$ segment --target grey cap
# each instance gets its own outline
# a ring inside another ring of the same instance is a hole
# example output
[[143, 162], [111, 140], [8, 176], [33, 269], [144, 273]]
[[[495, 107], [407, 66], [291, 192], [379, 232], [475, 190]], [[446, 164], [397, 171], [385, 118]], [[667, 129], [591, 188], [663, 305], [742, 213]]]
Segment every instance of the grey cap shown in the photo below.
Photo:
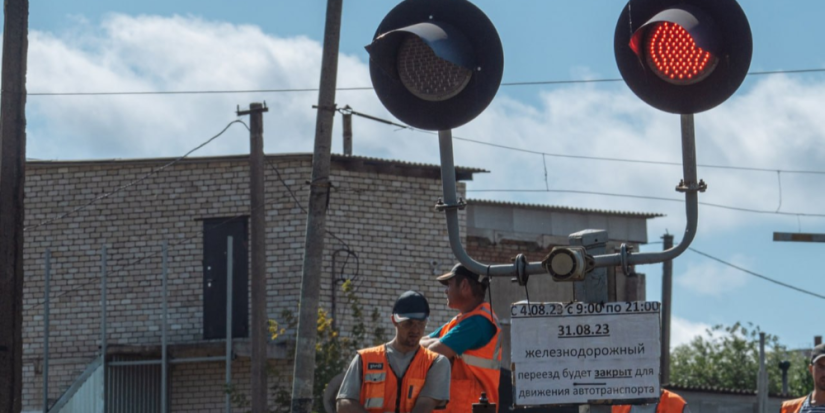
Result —
[[450, 272], [444, 274], [437, 277], [436, 280], [445, 285], [447, 285], [448, 280], [458, 275], [462, 275], [471, 280], [478, 282], [480, 277], [479, 275], [471, 271], [465, 267], [461, 264], [456, 264], [451, 270]]

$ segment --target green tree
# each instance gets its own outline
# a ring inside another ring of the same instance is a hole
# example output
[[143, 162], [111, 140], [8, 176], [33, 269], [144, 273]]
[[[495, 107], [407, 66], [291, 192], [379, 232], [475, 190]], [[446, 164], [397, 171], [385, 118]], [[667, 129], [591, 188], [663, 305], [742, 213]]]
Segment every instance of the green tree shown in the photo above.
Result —
[[[729, 389], [756, 390], [759, 367], [759, 327], [748, 323], [747, 327], [738, 322], [731, 326], [718, 325], [706, 331], [707, 337], [699, 336], [688, 344], [679, 346], [671, 353], [671, 383], [684, 386], [710, 386]], [[807, 369], [808, 361], [804, 355], [788, 349], [779, 343], [778, 337], [766, 334], [766, 363], [769, 380], [769, 392], [779, 394], [782, 390], [782, 374], [778, 364], [786, 359], [792, 363], [788, 373], [790, 394], [800, 396], [811, 392], [814, 387]]]
[[[367, 336], [368, 330], [361, 304], [350, 281], [346, 281], [341, 288], [348, 302], [353, 322], [349, 336], [341, 337], [339, 327], [333, 327], [333, 320], [326, 310], [319, 308], [317, 320], [317, 333], [313, 396], [314, 401], [313, 408], [314, 412], [323, 412], [323, 402], [322, 397], [328, 383], [337, 375], [345, 371], [358, 349], [367, 346], [380, 344], [386, 342], [386, 329], [380, 326], [380, 313], [374, 306], [370, 316], [370, 323], [373, 327], [368, 341]], [[269, 330], [273, 339], [280, 335], [284, 335], [287, 329], [291, 329], [297, 326], [297, 320], [291, 311], [286, 310], [281, 313], [282, 325], [275, 320], [269, 320]], [[276, 396], [275, 405], [269, 409], [274, 413], [289, 413], [291, 397], [289, 389], [276, 385], [274, 389]], [[235, 405], [239, 407], [245, 407], [244, 400], [240, 399], [233, 399]], [[269, 371], [270, 375], [276, 376], [282, 372]], [[285, 324], [286, 328], [280, 327]]]

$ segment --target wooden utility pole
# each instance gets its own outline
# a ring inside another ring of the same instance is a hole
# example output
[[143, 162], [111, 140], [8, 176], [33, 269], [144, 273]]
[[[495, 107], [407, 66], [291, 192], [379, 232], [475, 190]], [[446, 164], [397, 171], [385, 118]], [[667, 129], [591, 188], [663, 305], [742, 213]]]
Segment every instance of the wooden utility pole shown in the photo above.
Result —
[[[670, 384], [670, 341], [671, 321], [672, 299], [672, 286], [673, 264], [672, 260], [663, 261], [662, 301], [661, 321], [662, 325], [661, 346], [661, 361], [660, 368], [661, 382], [664, 384]], [[663, 241], [663, 250], [668, 250], [673, 247], [674, 236], [670, 234], [666, 234], [662, 237]]]
[[264, 174], [263, 129], [263, 113], [269, 110], [260, 103], [251, 103], [249, 111], [237, 111], [238, 116], [250, 114], [250, 203], [251, 225], [251, 332], [251, 401], [252, 413], [268, 413], [267, 402], [267, 386], [266, 367], [267, 363], [266, 308], [266, 238]]
[[325, 231], [326, 207], [331, 187], [329, 176], [333, 118], [335, 111], [335, 95], [342, 8], [342, 0], [328, 0], [327, 5], [320, 85], [314, 149], [304, 252], [297, 341], [294, 368], [291, 407], [292, 413], [310, 413], [312, 408], [315, 361], [315, 348], [317, 336], [317, 315], [320, 290], [320, 280]]
[[24, 197], [26, 122], [25, 116], [28, 9], [28, 0], [6, 0], [4, 10], [4, 27], [2, 61], [0, 108], [0, 412], [20, 413], [22, 406], [22, 359], [23, 265], [23, 249]]

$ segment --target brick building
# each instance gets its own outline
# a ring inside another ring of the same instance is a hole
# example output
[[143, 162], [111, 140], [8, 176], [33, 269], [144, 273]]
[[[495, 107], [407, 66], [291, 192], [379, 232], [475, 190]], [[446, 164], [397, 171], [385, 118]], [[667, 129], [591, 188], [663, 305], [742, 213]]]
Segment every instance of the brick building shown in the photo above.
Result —
[[[172, 159], [56, 162], [28, 162], [26, 182], [24, 344], [24, 411], [42, 411], [43, 402], [45, 286], [44, 253], [51, 250], [48, 405], [74, 412], [85, 408], [71, 405], [84, 398], [95, 401], [108, 400], [110, 411], [160, 411], [160, 368], [157, 363], [125, 368], [109, 367], [103, 376], [101, 365], [102, 248], [106, 246], [106, 326], [107, 362], [159, 359], [161, 341], [163, 242], [168, 244], [168, 338], [170, 359], [168, 397], [171, 412], [223, 412], [225, 362], [215, 359], [224, 353], [226, 295], [226, 235], [234, 236], [233, 329], [235, 356], [231, 372], [238, 394], [249, 393], [248, 257], [249, 173], [246, 156], [185, 159], [167, 166]], [[429, 295], [433, 312], [430, 326], [440, 325], [454, 314], [446, 307], [441, 286], [432, 281], [433, 275], [449, 270], [453, 263], [443, 216], [432, 208], [442, 191], [438, 166], [333, 154], [330, 196], [322, 278], [321, 307], [330, 310], [338, 304], [333, 316], [345, 334], [354, 321], [344, 308], [342, 294], [336, 292], [342, 280], [350, 278], [366, 311], [376, 308], [386, 329], [392, 332], [389, 316], [392, 301], [402, 291], [415, 288]], [[471, 255], [483, 261], [506, 262], [517, 252], [529, 253], [531, 259], [540, 259], [553, 245], [566, 244], [566, 234], [592, 226], [607, 229], [616, 242], [646, 243], [646, 220], [657, 215], [583, 210], [469, 200], [467, 209], [460, 214], [462, 236]], [[267, 314], [277, 320], [285, 309], [297, 313], [302, 261], [311, 154], [267, 155], [265, 206], [267, 226]], [[291, 373], [292, 341], [287, 333], [270, 343], [270, 366], [276, 371]], [[570, 300], [569, 286], [536, 277], [535, 296], [544, 301]], [[494, 281], [494, 306], [505, 306], [520, 294], [505, 280]], [[482, 169], [456, 168], [459, 193], [465, 192], [464, 182]], [[612, 297], [623, 298], [622, 277], [611, 273]]]

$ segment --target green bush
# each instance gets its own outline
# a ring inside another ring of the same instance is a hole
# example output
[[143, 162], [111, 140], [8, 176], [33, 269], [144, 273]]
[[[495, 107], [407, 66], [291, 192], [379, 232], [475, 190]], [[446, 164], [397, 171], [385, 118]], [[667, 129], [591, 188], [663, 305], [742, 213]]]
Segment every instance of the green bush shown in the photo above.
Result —
[[[380, 327], [380, 312], [374, 306], [369, 318], [371, 325], [375, 327], [371, 330], [369, 340], [367, 340], [367, 327], [360, 301], [350, 281], [345, 281], [341, 288], [349, 307], [354, 323], [349, 335], [341, 336], [340, 327], [335, 327], [331, 316], [325, 309], [319, 308], [317, 314], [317, 332], [313, 394], [313, 412], [323, 412], [323, 394], [328, 383], [337, 375], [345, 371], [358, 349], [383, 343], [387, 341], [385, 328]], [[291, 389], [280, 385], [292, 372], [276, 371], [271, 369], [267, 372], [278, 383], [271, 387], [275, 394], [275, 404], [269, 408], [271, 413], [289, 413], [291, 409]], [[268, 329], [272, 339], [285, 335], [288, 330], [294, 331], [298, 321], [293, 311], [285, 310], [280, 314], [280, 320], [268, 320]], [[228, 388], [233, 405], [238, 408], [248, 408], [249, 404], [247, 397]]]
[[[747, 328], [738, 322], [731, 326], [718, 325], [706, 331], [707, 337], [699, 336], [686, 345], [679, 346], [671, 353], [671, 382], [678, 385], [693, 387], [706, 386], [742, 390], [756, 390], [759, 367], [759, 327], [748, 324]], [[792, 363], [788, 372], [789, 394], [800, 396], [810, 393], [814, 387], [807, 367], [809, 363], [806, 357], [798, 352], [789, 350], [781, 344], [776, 336], [766, 334], [766, 365], [768, 373], [770, 393], [782, 393], [782, 374], [778, 364], [785, 359]]]

